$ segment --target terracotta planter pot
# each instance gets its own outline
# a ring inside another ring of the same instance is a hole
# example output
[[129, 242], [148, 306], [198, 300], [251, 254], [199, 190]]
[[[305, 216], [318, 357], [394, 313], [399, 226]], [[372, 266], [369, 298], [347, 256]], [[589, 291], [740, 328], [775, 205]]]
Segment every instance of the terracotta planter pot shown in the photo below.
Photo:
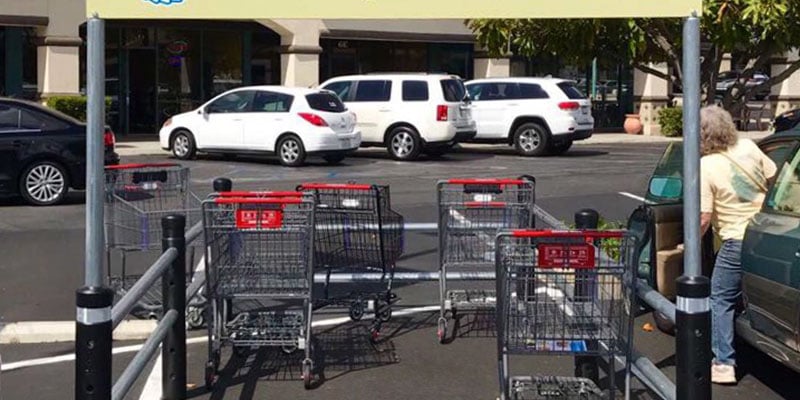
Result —
[[638, 114], [626, 114], [626, 118], [623, 125], [625, 132], [629, 134], [636, 135], [642, 133], [643, 125]]

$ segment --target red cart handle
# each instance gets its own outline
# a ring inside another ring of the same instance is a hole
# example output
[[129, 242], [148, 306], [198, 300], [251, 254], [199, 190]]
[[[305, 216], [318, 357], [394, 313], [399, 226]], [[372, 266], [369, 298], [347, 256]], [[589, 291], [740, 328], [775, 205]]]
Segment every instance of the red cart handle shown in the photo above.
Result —
[[590, 230], [575, 230], [571, 231], [563, 230], [512, 230], [512, 237], [529, 238], [589, 238], [593, 239], [616, 238], [621, 238], [625, 236], [625, 231], [619, 230], [594, 231]]
[[231, 191], [229, 192], [219, 192], [217, 195], [224, 198], [232, 198], [236, 197], [243, 198], [248, 198], [291, 197], [301, 197], [305, 194], [301, 192], [289, 191]]
[[270, 197], [266, 198], [252, 197], [220, 197], [213, 200], [217, 204], [299, 204], [303, 202], [302, 198], [292, 197]]
[[446, 182], [450, 184], [475, 185], [485, 184], [498, 185], [521, 185], [525, 183], [525, 180], [517, 179], [502, 179], [485, 178], [487, 179], [479, 178], [471, 178], [467, 179], [451, 179]]
[[465, 206], [469, 208], [478, 208], [482, 207], [487, 208], [499, 208], [506, 207], [506, 202], [490, 201], [483, 202], [479, 201], [469, 201], [465, 202]]
[[315, 183], [305, 183], [298, 186], [298, 190], [310, 190], [329, 189], [336, 190], [334, 189], [357, 190], [370, 190], [374, 187], [372, 185], [364, 184], [337, 184]]
[[174, 163], [133, 163], [131, 164], [123, 164], [106, 166], [105, 169], [108, 170], [121, 170], [143, 168], [154, 168], [173, 167], [177, 167], [181, 165]]

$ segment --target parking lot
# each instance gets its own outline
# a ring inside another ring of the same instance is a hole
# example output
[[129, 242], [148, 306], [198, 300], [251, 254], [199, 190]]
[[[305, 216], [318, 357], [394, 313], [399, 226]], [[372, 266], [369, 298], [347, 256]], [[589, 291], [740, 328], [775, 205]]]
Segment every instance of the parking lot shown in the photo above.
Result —
[[[436, 314], [423, 307], [438, 303], [436, 283], [400, 284], [395, 291], [401, 299], [393, 319], [384, 330], [385, 339], [375, 346], [369, 342], [367, 323], [342, 323], [342, 314], [318, 313], [316, 330], [320, 343], [318, 359], [325, 377], [314, 390], [305, 391], [300, 380], [299, 356], [264, 350], [229, 359], [230, 351], [223, 353], [221, 380], [216, 390], [209, 394], [203, 386], [203, 369], [207, 355], [202, 331], [192, 331], [189, 347], [190, 397], [206, 399], [273, 399], [296, 398], [323, 399], [397, 399], [401, 398], [494, 399], [497, 391], [496, 351], [490, 316], [465, 317], [459, 335], [451, 344], [439, 345], [436, 339]], [[210, 191], [213, 178], [223, 176], [231, 178], [236, 189], [289, 190], [301, 182], [356, 182], [390, 184], [393, 207], [409, 222], [434, 222], [437, 215], [435, 181], [455, 177], [515, 177], [525, 173], [537, 177], [536, 203], [559, 220], [570, 222], [575, 211], [588, 207], [596, 209], [608, 221], [625, 221], [646, 189], [648, 178], [664, 147], [664, 143], [595, 143], [577, 144], [568, 154], [559, 157], [521, 158], [505, 147], [470, 146], [443, 157], [410, 163], [392, 161], [382, 150], [363, 150], [336, 167], [317, 162], [302, 168], [284, 168], [272, 159], [204, 157], [183, 163], [191, 168], [193, 191], [203, 197]], [[83, 193], [73, 193], [66, 205], [47, 208], [31, 208], [13, 199], [0, 202], [0, 294], [0, 315], [5, 323], [24, 321], [68, 321], [74, 319], [74, 291], [83, 279], [84, 205]], [[744, 349], [741, 383], [734, 387], [714, 387], [714, 399], [791, 399], [795, 375], [767, 357]], [[1, 399], [50, 399], [71, 397], [74, 363], [66, 361], [2, 372]], [[650, 316], [642, 316], [635, 323], [636, 347], [669, 376], [674, 376], [674, 339], [663, 334], [642, 329]], [[414, 233], [407, 236], [404, 256], [398, 270], [437, 271], [437, 247], [434, 235]], [[70, 343], [54, 344], [13, 344], [0, 347], [3, 364], [71, 353]], [[516, 372], [572, 375], [571, 358], [540, 358], [515, 361]], [[152, 398], [147, 376], [141, 378], [128, 398]], [[123, 162], [166, 161], [165, 154], [125, 156]], [[133, 353], [115, 355], [115, 374], [119, 374]], [[135, 256], [132, 262], [142, 267], [153, 261], [155, 254]], [[636, 382], [633, 398], [655, 398]], [[122, 341], [117, 347], [136, 345]], [[157, 374], [149, 379], [159, 383]]]

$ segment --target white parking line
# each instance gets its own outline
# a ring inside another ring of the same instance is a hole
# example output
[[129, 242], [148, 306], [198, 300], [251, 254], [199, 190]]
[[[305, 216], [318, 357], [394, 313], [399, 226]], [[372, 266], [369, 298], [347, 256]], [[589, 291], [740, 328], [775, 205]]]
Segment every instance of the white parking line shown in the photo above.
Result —
[[641, 202], [648, 203], [650, 202], [646, 200], [646, 199], [640, 196], [635, 195], [627, 192], [618, 192], [618, 194], [622, 195], [622, 196], [630, 198]]

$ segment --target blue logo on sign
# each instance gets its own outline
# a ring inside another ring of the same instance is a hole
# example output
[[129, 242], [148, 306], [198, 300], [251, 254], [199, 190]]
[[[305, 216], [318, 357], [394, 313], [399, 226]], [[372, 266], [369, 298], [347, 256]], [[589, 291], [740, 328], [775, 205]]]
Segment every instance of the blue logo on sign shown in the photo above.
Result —
[[184, 0], [143, 0], [149, 2], [155, 5], [160, 5], [169, 6], [177, 4], [183, 3]]

